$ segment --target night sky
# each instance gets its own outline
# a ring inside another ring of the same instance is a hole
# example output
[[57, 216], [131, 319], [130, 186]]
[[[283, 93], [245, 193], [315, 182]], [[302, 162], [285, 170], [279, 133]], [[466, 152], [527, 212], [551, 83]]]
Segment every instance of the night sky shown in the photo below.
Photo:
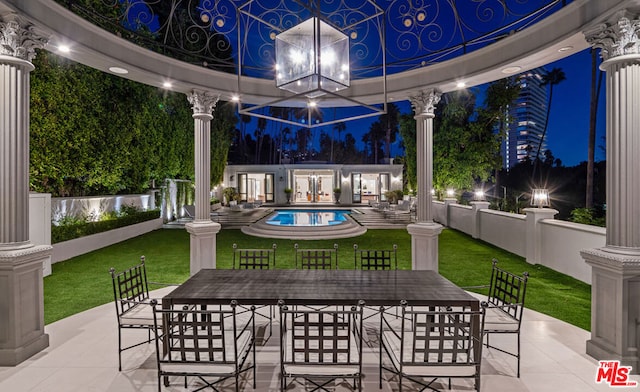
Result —
[[[553, 99], [547, 133], [547, 146], [552, 152], [555, 158], [559, 158], [564, 166], [575, 166], [587, 160], [591, 74], [591, 57], [589, 49], [545, 66], [548, 71], [554, 68], [561, 68], [567, 79], [554, 87]], [[603, 76], [598, 110], [595, 161], [605, 160], [605, 80]], [[371, 119], [347, 122], [347, 129], [345, 133], [351, 132], [358, 142], [358, 148], [362, 149], [364, 146], [361, 140], [364, 133], [368, 132], [371, 122], [377, 120], [377, 116]], [[484, 100], [483, 91], [486, 85], [471, 87], [477, 94], [477, 104], [482, 105]], [[411, 108], [407, 101], [396, 102], [402, 113], [411, 113]], [[397, 141], [392, 148], [392, 156], [402, 154]], [[322, 128], [313, 131], [315, 145], [317, 145]], [[331, 126], [326, 126], [324, 132], [331, 133]]]

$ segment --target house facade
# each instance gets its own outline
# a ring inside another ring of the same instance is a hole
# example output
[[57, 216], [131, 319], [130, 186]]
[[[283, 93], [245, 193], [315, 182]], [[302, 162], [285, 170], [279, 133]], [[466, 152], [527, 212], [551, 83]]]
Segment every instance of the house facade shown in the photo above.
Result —
[[278, 204], [287, 204], [287, 195], [284, 189], [291, 188], [291, 204], [334, 204], [334, 188], [341, 188], [340, 203], [345, 204], [367, 204], [369, 200], [382, 201], [386, 199], [385, 192], [392, 190], [401, 190], [403, 182], [403, 165], [390, 164], [363, 165], [314, 163], [299, 164], [267, 165], [228, 165], [225, 170], [222, 189], [232, 187], [236, 189], [242, 202], [258, 202]]

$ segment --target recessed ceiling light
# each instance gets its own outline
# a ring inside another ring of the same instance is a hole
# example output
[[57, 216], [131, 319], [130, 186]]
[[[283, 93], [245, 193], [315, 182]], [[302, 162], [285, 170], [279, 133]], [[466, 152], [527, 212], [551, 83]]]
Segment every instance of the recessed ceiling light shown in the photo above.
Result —
[[562, 48], [558, 49], [558, 52], [565, 52], [569, 51], [573, 49], [573, 46], [566, 46], [564, 47], [560, 47]]
[[109, 70], [110, 71], [116, 74], [128, 74], [129, 71], [126, 69], [119, 67], [113, 66], [115, 67], [110, 67]]
[[235, 102], [239, 102], [240, 99], [238, 95], [233, 95], [231, 98], [232, 101]]
[[318, 104], [314, 101], [310, 101], [308, 104], [309, 107], [316, 107], [317, 105]]
[[60, 45], [59, 47], [58, 45], [58, 50], [63, 53], [69, 53], [71, 49], [70, 48], [68, 45]]
[[164, 82], [163, 85], [164, 88], [170, 88], [172, 87], [172, 83], [170, 82]]
[[511, 74], [516, 73], [522, 70], [523, 69], [519, 66], [509, 66], [511, 67], [507, 67], [501, 70], [502, 73], [507, 74]]
[[456, 85], [457, 88], [462, 88], [466, 87], [466, 83], [464, 82], [458, 82]]

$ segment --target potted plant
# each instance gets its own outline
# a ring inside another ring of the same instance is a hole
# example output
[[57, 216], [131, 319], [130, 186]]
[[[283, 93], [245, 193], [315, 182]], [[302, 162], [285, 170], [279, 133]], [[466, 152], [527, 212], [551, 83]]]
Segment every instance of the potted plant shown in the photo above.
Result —
[[284, 192], [286, 196], [287, 204], [290, 204], [291, 202], [291, 198], [293, 191], [291, 188], [286, 188], [285, 187]]
[[236, 201], [239, 197], [239, 195], [233, 187], [228, 187], [223, 190], [224, 199], [225, 197], [227, 205], [228, 206], [230, 206], [231, 201]]
[[341, 194], [341, 188], [338, 187], [333, 189], [333, 192], [335, 203], [338, 204], [340, 203], [340, 199], [339, 201]]

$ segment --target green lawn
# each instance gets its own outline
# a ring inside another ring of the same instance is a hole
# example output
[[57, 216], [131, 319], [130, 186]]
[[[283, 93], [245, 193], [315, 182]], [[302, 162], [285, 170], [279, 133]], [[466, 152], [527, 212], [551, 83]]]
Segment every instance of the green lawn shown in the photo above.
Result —
[[[157, 230], [157, 231], [53, 265], [53, 275], [44, 278], [45, 322], [50, 323], [65, 317], [113, 300], [113, 291], [108, 270], [113, 266], [118, 272], [136, 263], [145, 254], [149, 281], [168, 283], [180, 283], [187, 279], [189, 274], [189, 234], [184, 230]], [[447, 229], [439, 236], [439, 269], [441, 274], [460, 286], [487, 284], [490, 278], [492, 258], [498, 258], [500, 267], [515, 273], [529, 272], [530, 276], [526, 301], [527, 307], [565, 321], [584, 329], [590, 330], [590, 286], [575, 279], [541, 266], [527, 264], [523, 258], [477, 240], [454, 230]], [[339, 265], [341, 269], [353, 268], [353, 244], [357, 243], [361, 249], [390, 248], [393, 243], [398, 245], [399, 269], [411, 269], [411, 238], [405, 229], [393, 230], [368, 230], [366, 234], [355, 238], [332, 240], [300, 241], [258, 238], [245, 235], [239, 230], [222, 230], [217, 237], [217, 268], [230, 268], [232, 261], [232, 244], [237, 243], [240, 248], [262, 248], [277, 244], [277, 268], [294, 268], [294, 243], [298, 242], [301, 247], [333, 247], [334, 242], [339, 244]]]

